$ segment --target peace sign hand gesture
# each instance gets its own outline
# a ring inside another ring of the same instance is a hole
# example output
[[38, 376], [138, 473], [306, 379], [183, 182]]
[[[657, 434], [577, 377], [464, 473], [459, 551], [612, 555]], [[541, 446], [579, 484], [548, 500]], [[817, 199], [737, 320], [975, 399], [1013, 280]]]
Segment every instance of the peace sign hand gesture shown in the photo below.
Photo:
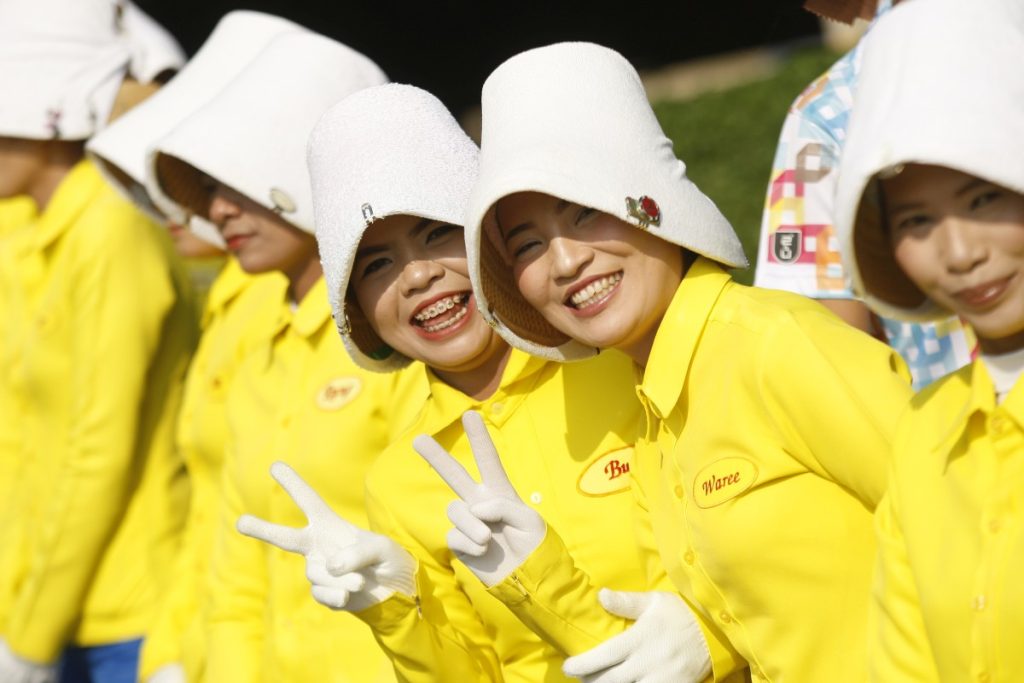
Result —
[[272, 523], [251, 515], [242, 515], [237, 522], [237, 531], [286, 551], [304, 556], [306, 563], [306, 575], [312, 586], [313, 597], [320, 603], [333, 609], [358, 612], [384, 601], [397, 591], [413, 597], [415, 592], [416, 561], [408, 552], [388, 537], [359, 528], [337, 515], [319, 495], [293, 469], [283, 462], [275, 462], [271, 468], [271, 475], [285, 490], [308, 519], [308, 525], [300, 529]]
[[502, 581], [524, 562], [545, 537], [547, 525], [540, 515], [521, 500], [508, 478], [481, 416], [475, 410], [463, 414], [463, 425], [482, 480], [477, 483], [456, 460], [431, 437], [420, 435], [413, 441], [413, 447], [443, 479], [459, 498], [449, 505], [447, 514], [454, 527], [447, 535], [448, 547], [488, 588]]

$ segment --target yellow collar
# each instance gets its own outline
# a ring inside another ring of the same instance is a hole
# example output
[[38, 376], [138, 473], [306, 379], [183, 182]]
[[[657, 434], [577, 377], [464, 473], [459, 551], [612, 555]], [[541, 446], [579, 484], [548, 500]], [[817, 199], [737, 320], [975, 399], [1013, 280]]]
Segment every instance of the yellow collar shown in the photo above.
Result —
[[674, 296], [664, 316], [657, 332], [639, 390], [651, 401], [659, 417], [663, 418], [675, 407], [685, 383], [698, 342], [706, 326], [709, 317], [721, 293], [732, 282], [731, 277], [720, 265], [700, 256], [688, 270]]
[[39, 215], [32, 239], [39, 249], [43, 249], [59, 238], [69, 228], [94, 200], [106, 185], [99, 172], [91, 162], [83, 160], [76, 164], [60, 182], [45, 209]]

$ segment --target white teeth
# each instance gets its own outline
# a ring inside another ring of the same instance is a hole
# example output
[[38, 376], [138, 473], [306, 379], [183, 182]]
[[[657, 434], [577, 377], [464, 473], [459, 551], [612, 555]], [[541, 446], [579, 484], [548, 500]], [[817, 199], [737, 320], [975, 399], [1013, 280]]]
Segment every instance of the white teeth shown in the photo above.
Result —
[[600, 279], [591, 283], [581, 290], [573, 294], [570, 298], [572, 304], [578, 308], [586, 307], [593, 299], [600, 299], [622, 280], [622, 273], [620, 272]]
[[451, 295], [435, 302], [415, 315], [414, 319], [420, 322], [424, 322], [440, 315], [463, 303], [465, 295]]
[[435, 325], [422, 325], [423, 329], [429, 332], [436, 332], [446, 329], [459, 321], [468, 314], [468, 308], [463, 308], [450, 318]]

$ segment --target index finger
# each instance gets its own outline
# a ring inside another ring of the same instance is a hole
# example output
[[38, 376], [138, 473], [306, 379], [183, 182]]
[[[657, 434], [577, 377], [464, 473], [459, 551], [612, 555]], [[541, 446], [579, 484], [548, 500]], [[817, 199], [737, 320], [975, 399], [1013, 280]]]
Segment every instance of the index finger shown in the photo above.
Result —
[[496, 492], [507, 494], [516, 495], [515, 490], [507, 476], [495, 447], [481, 415], [475, 411], [467, 411], [462, 418], [463, 426], [471, 447], [481, 477], [481, 481]]
[[254, 516], [246, 514], [240, 517], [236, 523], [236, 529], [242, 534], [267, 543], [285, 551], [304, 555], [309, 549], [309, 539], [305, 529], [298, 529], [272, 523]]
[[309, 521], [331, 516], [334, 514], [332, 509], [310, 485], [301, 478], [296, 471], [284, 462], [276, 461], [270, 468], [271, 475], [277, 481], [293, 500]]
[[414, 449], [437, 473], [460, 498], [467, 501], [474, 500], [477, 487], [477, 483], [455, 459], [439, 444], [432, 437], [422, 434], [415, 437], [412, 444]]

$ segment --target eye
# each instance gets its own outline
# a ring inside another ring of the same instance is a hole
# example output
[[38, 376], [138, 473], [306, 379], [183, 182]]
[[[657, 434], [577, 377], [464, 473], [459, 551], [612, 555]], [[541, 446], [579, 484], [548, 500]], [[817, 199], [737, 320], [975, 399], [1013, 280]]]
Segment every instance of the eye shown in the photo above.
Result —
[[428, 232], [425, 240], [426, 244], [431, 244], [448, 236], [454, 232], [459, 232], [463, 229], [461, 227], [449, 224], [442, 224], [435, 227]]
[[361, 277], [363, 280], [385, 267], [391, 262], [390, 259], [382, 256], [383, 257], [378, 257], [371, 260], [362, 268]]
[[999, 190], [994, 188], [982, 192], [971, 199], [970, 206], [970, 210], [977, 210], [986, 206], [999, 199], [1003, 193]]
[[593, 215], [597, 213], [597, 210], [589, 207], [581, 207], [577, 213], [575, 218], [575, 222], [577, 225], [585, 221]]
[[541, 245], [540, 241], [535, 239], [527, 239], [513, 249], [513, 255], [516, 260], [523, 260], [530, 256], [531, 252], [535, 252]]
[[895, 222], [894, 227], [894, 232], [901, 232], [910, 230], [931, 224], [931, 218], [926, 214], [920, 213], [918, 214], [905, 215]]

